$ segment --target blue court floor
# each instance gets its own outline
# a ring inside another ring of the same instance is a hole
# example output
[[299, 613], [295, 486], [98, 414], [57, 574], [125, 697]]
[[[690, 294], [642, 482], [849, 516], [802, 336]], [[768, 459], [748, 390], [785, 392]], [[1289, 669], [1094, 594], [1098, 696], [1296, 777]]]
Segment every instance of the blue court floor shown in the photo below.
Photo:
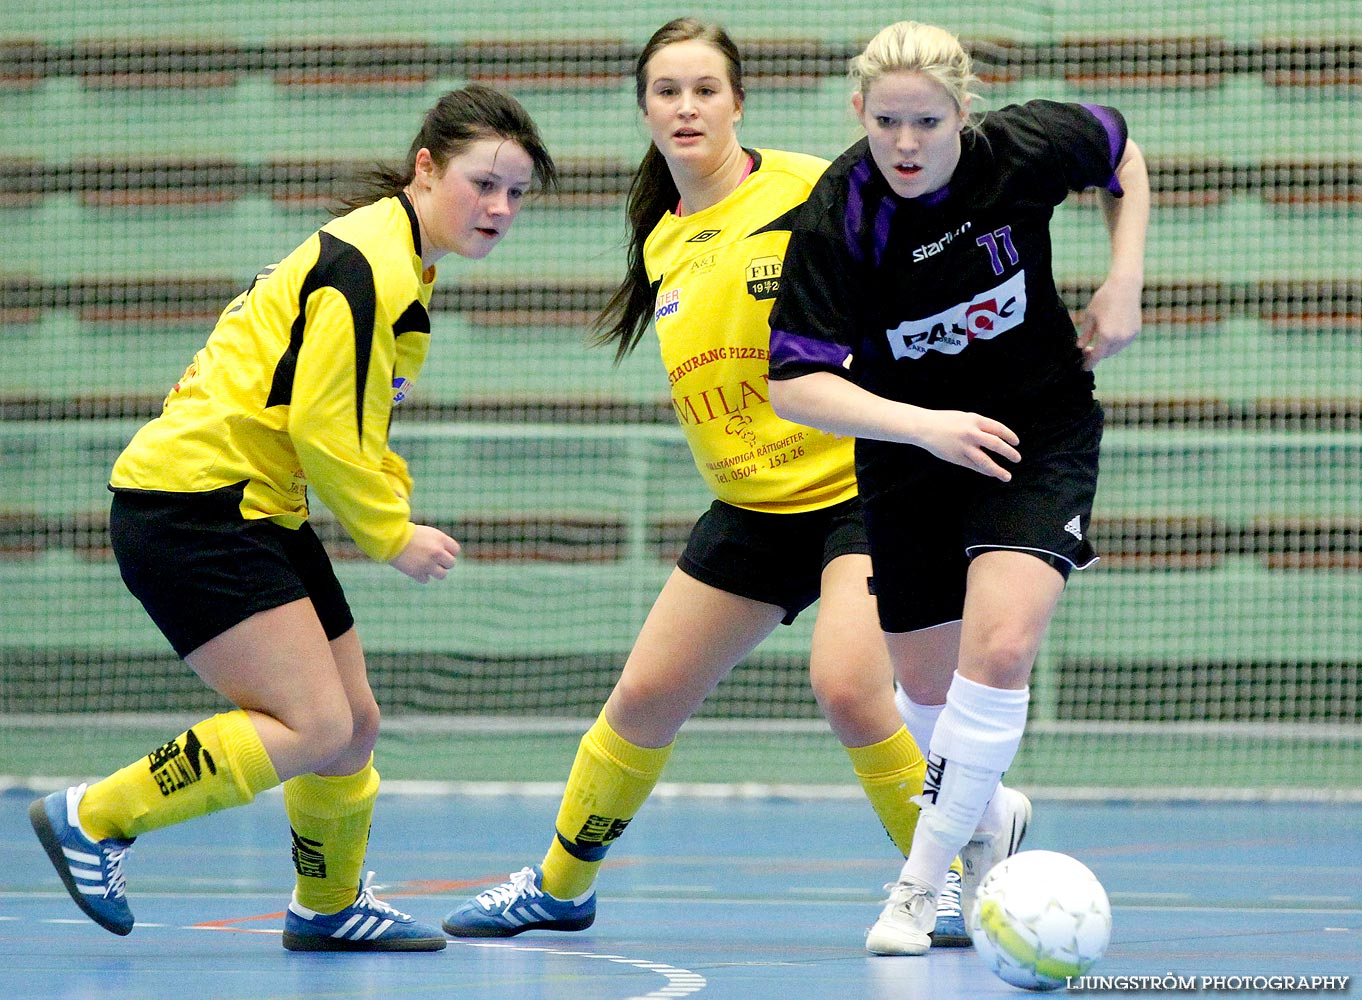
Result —
[[[0, 792], [0, 1000], [123, 998], [131, 1000], [337, 1000], [341, 998], [478, 997], [541, 1000], [663, 1000], [914, 1000], [1025, 995], [993, 978], [970, 950], [938, 951], [921, 958], [875, 958], [863, 952], [863, 935], [900, 863], [868, 807], [858, 799], [761, 799], [655, 796], [615, 847], [599, 882], [600, 914], [594, 927], [578, 934], [531, 933], [500, 941], [456, 942], [440, 953], [396, 955], [299, 955], [283, 951], [279, 934], [292, 880], [282, 796], [271, 792], [245, 807], [141, 837], [128, 866], [129, 897], [139, 922], [130, 937], [116, 938], [85, 919], [64, 892], [28, 826], [26, 809], [33, 792]], [[1114, 905], [1114, 942], [1094, 976], [1362, 976], [1362, 805], [1082, 803], [1039, 801], [1025, 847], [1065, 851], [1086, 862], [1106, 885]], [[543, 856], [558, 800], [549, 796], [383, 794], [373, 825], [369, 860], [387, 899], [435, 923], [462, 897]]]

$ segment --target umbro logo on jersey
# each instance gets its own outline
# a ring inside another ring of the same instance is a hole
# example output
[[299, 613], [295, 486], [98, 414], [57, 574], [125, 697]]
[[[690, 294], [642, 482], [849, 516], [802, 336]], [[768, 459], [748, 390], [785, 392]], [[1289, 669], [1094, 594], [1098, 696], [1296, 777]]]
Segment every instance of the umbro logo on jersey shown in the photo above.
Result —
[[1081, 541], [1083, 538], [1079, 516], [1073, 516], [1064, 526], [1064, 530], [1072, 535], [1077, 539]]
[[705, 229], [684, 241], [688, 243], [701, 243], [706, 242], [714, 238], [720, 234], [722, 230], [714, 229]]

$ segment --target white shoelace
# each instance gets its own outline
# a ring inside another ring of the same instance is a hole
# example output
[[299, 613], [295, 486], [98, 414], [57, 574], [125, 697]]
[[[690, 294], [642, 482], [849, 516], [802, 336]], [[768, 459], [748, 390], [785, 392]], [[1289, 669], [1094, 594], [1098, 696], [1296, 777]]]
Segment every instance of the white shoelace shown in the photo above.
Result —
[[537, 886], [535, 873], [532, 867], [525, 867], [518, 872], [511, 874], [508, 881], [479, 893], [476, 898], [478, 903], [487, 911], [499, 906], [503, 907], [521, 898], [534, 898], [544, 895], [543, 891]]
[[932, 893], [924, 886], [902, 882], [893, 882], [884, 884], [883, 889], [889, 894], [887, 904], [893, 906], [903, 906], [911, 915], [916, 909], [911, 902], [916, 898], [932, 899]]
[[123, 863], [131, 852], [131, 846], [108, 850], [100, 848], [107, 863], [107, 882], [104, 893], [104, 898], [122, 898], [125, 894], [126, 879], [123, 870]]
[[937, 916], [959, 917], [963, 916], [961, 904], [961, 885], [959, 876], [952, 871], [948, 873], [945, 884], [938, 898], [937, 905]]
[[385, 887], [373, 885], [375, 873], [369, 870], [354, 905], [372, 910], [383, 916], [404, 921], [409, 921], [413, 919], [408, 915], [376, 897], [373, 893]]

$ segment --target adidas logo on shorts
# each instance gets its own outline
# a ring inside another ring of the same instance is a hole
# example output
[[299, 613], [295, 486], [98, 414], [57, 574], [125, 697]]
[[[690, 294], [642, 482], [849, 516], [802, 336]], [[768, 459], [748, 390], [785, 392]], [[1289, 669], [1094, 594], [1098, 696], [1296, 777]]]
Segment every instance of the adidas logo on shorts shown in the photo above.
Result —
[[1080, 524], [1080, 516], [1073, 516], [1064, 526], [1064, 530], [1072, 535], [1077, 539], [1081, 541], [1083, 537]]

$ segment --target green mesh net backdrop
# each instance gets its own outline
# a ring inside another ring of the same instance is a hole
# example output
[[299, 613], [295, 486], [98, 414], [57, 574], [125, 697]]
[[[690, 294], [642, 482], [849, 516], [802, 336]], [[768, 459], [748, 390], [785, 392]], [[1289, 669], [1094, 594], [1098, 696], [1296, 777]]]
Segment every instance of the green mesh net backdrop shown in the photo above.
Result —
[[[742, 142], [834, 156], [859, 134], [849, 108], [845, 64], [880, 26], [909, 14], [956, 30], [975, 55], [989, 108], [1034, 96], [1119, 106], [1149, 160], [1155, 195], [1142, 338], [1097, 373], [1109, 420], [1094, 532], [1103, 561], [1072, 580], [1035, 669], [1031, 725], [1010, 781], [1059, 794], [1355, 794], [1362, 766], [1362, 0], [1211, 0], [1159, 5], [1127, 0], [925, 0], [911, 5], [770, 0], [672, 11], [589, 0], [274, 2], [11, 0], [0, 13], [0, 776], [104, 775], [221, 704], [175, 656], [121, 584], [107, 547], [107, 472], [133, 430], [151, 416], [231, 296], [313, 230], [357, 169], [402, 156], [423, 112], [443, 91], [477, 79], [510, 89], [533, 113], [564, 173], [563, 191], [529, 205], [499, 249], [482, 263], [448, 260], [432, 306], [434, 344], [416, 396], [399, 411], [392, 436], [417, 477], [416, 516], [458, 537], [465, 553], [450, 580], [423, 588], [361, 557], [323, 510], [317, 520], [355, 607], [386, 726], [377, 755], [385, 777], [450, 781], [563, 781], [578, 735], [598, 709], [706, 497], [672, 414], [654, 340], [616, 369], [609, 351], [586, 348], [586, 327], [621, 273], [625, 190], [648, 139], [633, 103], [632, 62], [651, 31], [676, 13], [723, 22], [743, 49], [749, 90]], [[847, 786], [852, 778], [808, 691], [809, 613], [742, 663], [684, 732], [667, 776], [673, 781]], [[1070, 198], [1054, 220], [1057, 275], [1071, 305], [1080, 309], [1103, 276], [1108, 251], [1099, 207], [1091, 196]]]

